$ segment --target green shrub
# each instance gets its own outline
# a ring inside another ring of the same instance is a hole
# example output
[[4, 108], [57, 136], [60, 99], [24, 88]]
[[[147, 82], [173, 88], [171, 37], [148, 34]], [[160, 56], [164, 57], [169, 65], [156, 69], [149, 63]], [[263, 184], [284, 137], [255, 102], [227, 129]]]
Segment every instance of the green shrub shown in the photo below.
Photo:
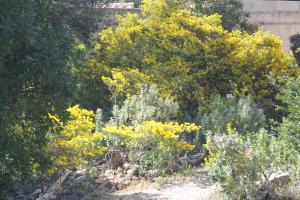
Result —
[[112, 112], [113, 116], [109, 124], [118, 125], [136, 125], [148, 120], [165, 121], [169, 121], [177, 116], [179, 107], [177, 103], [172, 100], [173, 99], [159, 97], [157, 89], [154, 85], [149, 86], [145, 85], [142, 85], [139, 94], [131, 96], [126, 99], [121, 107], [115, 105]]
[[293, 169], [295, 165], [296, 167], [299, 156], [293, 149], [282, 148], [286, 145], [283, 141], [270, 135], [263, 129], [254, 134], [251, 134], [247, 137], [242, 136], [229, 126], [228, 129], [228, 135], [219, 135], [209, 138], [208, 142], [206, 146], [210, 153], [206, 164], [209, 168], [210, 175], [221, 187], [223, 193], [230, 199], [253, 199], [258, 190], [257, 181], [263, 181], [266, 185], [269, 191], [269, 179], [271, 174], [278, 171], [289, 172], [294, 175]]
[[240, 133], [246, 134], [248, 132], [255, 132], [262, 128], [266, 126], [265, 120], [265, 116], [263, 110], [259, 108], [252, 100], [250, 96], [244, 97], [239, 98], [227, 95], [229, 97], [222, 97], [219, 95], [214, 95], [211, 97], [210, 104], [205, 108], [200, 108], [196, 119], [196, 123], [201, 124], [201, 132], [197, 135], [196, 140], [197, 143], [201, 142], [201, 136], [209, 134], [210, 135], [218, 135], [223, 134], [226, 129], [228, 123], [232, 124], [237, 130]]
[[286, 77], [284, 78], [285, 82], [285, 86], [281, 87], [280, 92], [276, 98], [282, 102], [284, 106], [278, 107], [283, 110], [287, 113], [287, 116], [283, 118], [282, 122], [278, 128], [277, 129], [279, 132], [282, 139], [287, 141], [287, 144], [291, 145], [290, 146], [290, 148], [294, 148], [300, 152], [300, 117], [300, 79], [298, 79]]
[[111, 151], [118, 150], [127, 150], [128, 152], [130, 161], [139, 165], [140, 174], [146, 174], [148, 170], [160, 170], [161, 174], [182, 152], [191, 150], [195, 147], [187, 142], [182, 138], [183, 133], [191, 133], [199, 130], [199, 127], [189, 123], [180, 124], [170, 121], [176, 117], [179, 108], [178, 104], [171, 99], [159, 97], [158, 92], [155, 86], [149, 86], [143, 85], [138, 95], [130, 96], [126, 99], [121, 107], [115, 105], [112, 112], [113, 116], [109, 122], [102, 130], [106, 137], [107, 144]]

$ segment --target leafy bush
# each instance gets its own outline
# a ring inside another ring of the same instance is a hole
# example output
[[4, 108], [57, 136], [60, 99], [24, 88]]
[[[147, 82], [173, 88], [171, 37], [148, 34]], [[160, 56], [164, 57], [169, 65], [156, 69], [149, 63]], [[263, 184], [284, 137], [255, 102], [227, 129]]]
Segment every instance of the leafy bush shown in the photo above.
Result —
[[115, 105], [112, 112], [113, 116], [111, 120], [110, 119], [110, 124], [119, 125], [136, 125], [148, 120], [163, 121], [169, 121], [177, 116], [179, 107], [178, 104], [169, 98], [165, 98], [159, 97], [157, 89], [154, 85], [149, 86], [145, 85], [142, 85], [139, 94], [131, 96], [126, 99], [121, 107]]
[[193, 149], [193, 145], [189, 144], [182, 139], [181, 135], [185, 132], [190, 133], [198, 130], [200, 128], [192, 124], [180, 124], [170, 121], [175, 118], [178, 112], [178, 104], [171, 99], [160, 97], [155, 86], [142, 85], [139, 94], [128, 96], [121, 107], [115, 105], [112, 112], [113, 116], [109, 122], [101, 131], [105, 133], [107, 143], [110, 150], [125, 149], [129, 151], [129, 157], [132, 162], [138, 164], [142, 173], [146, 173], [147, 170], [156, 169], [164, 170], [178, 155], [184, 151], [188, 151]]
[[300, 134], [299, 136], [300, 128], [300, 103], [299, 105], [300, 99], [300, 79], [298, 79], [286, 77], [284, 78], [285, 82], [285, 86], [281, 87], [280, 92], [277, 97], [283, 104], [285, 106], [281, 106], [280, 109], [284, 110], [287, 114], [287, 116], [283, 118], [282, 122], [278, 128], [276, 129], [280, 132], [280, 137], [284, 140], [286, 140], [289, 145], [300, 152]]
[[118, 141], [120, 146], [122, 145], [128, 149], [129, 151], [130, 160], [135, 163], [139, 165], [141, 172], [144, 173], [148, 170], [153, 169], [158, 169], [162, 170], [166, 168], [178, 155], [184, 151], [189, 151], [193, 149], [193, 145], [189, 144], [186, 142], [180, 140], [180, 136], [183, 132], [190, 133], [196, 131], [198, 131], [199, 127], [193, 124], [180, 124], [171, 122], [167, 123], [152, 121], [146, 121], [142, 123], [134, 126], [108, 126], [102, 129], [105, 134], [114, 136]]
[[82, 109], [77, 105], [67, 109], [70, 115], [69, 119], [64, 123], [60, 120], [57, 116], [49, 114], [50, 119], [54, 122], [53, 132], [49, 137], [49, 144], [47, 148], [48, 153], [51, 155], [51, 159], [53, 162], [53, 166], [50, 170], [50, 172], [55, 172], [59, 170], [70, 169], [81, 167], [87, 165], [91, 158], [102, 154], [106, 149], [101, 145], [101, 141], [104, 137], [104, 135], [98, 132], [94, 133], [95, 124], [93, 123], [94, 117], [94, 112]]
[[[94, 54], [87, 68], [92, 75], [104, 76], [101, 71], [97, 72], [93, 69], [137, 69], [148, 78], [151, 83], [156, 85], [160, 92], [164, 95], [170, 95], [179, 103], [181, 111], [180, 116], [184, 119], [190, 120], [189, 116], [195, 117], [199, 103], [206, 104], [211, 94], [216, 93], [223, 95], [229, 93], [239, 96], [252, 94], [255, 101], [265, 98], [274, 100], [274, 91], [269, 82], [267, 76], [271, 71], [276, 78], [285, 73], [292, 74], [295, 69], [289, 65], [292, 59], [284, 51], [279, 37], [263, 31], [259, 31], [251, 35], [237, 30], [229, 32], [222, 28], [220, 16], [216, 15], [201, 17], [194, 16], [190, 11], [182, 9], [176, 1], [160, 0], [144, 1], [141, 10], [141, 15], [135, 14], [129, 14], [125, 17], [119, 19], [118, 25], [115, 29], [109, 28], [99, 34], [99, 40], [95, 45]], [[106, 72], [105, 76], [113, 79], [113, 74]], [[131, 90], [122, 92], [129, 94]]]
[[201, 125], [201, 132], [197, 133], [196, 142], [201, 142], [200, 140], [203, 135], [219, 135], [224, 134], [224, 131], [226, 131], [226, 128], [229, 123], [235, 127], [239, 133], [245, 134], [249, 132], [256, 132], [260, 129], [266, 126], [265, 122], [265, 118], [263, 110], [259, 108], [252, 100], [250, 96], [246, 97], [237, 98], [230, 95], [227, 97], [222, 97], [219, 95], [213, 95], [208, 106], [206, 107], [200, 107], [196, 122]]
[[206, 146], [210, 153], [210, 155], [207, 160], [207, 165], [209, 168], [210, 174], [215, 181], [220, 184], [223, 192], [229, 199], [253, 199], [258, 190], [257, 181], [263, 181], [266, 185], [269, 191], [269, 180], [271, 173], [279, 171], [294, 173], [291, 170], [293, 166], [297, 166], [299, 156], [293, 149], [283, 148], [287, 145], [282, 141], [270, 135], [263, 129], [256, 133], [245, 137], [239, 134], [229, 126], [228, 129], [228, 135], [218, 135], [209, 139]]
[[243, 4], [241, 0], [193, 0], [195, 6], [194, 7], [194, 11], [199, 14], [204, 15], [211, 15], [217, 13], [221, 15], [222, 17], [222, 25], [225, 29], [230, 30], [242, 29], [243, 30], [252, 31], [254, 30], [254, 26], [249, 24], [248, 22], [247, 15], [243, 10]]

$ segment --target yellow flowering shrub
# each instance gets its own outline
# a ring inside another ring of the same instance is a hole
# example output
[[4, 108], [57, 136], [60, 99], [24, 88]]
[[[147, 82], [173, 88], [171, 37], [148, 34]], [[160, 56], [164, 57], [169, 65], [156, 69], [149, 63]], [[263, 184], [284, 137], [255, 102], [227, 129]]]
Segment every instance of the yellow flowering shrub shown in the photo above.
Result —
[[168, 164], [175, 159], [178, 155], [184, 151], [190, 151], [194, 149], [194, 145], [188, 143], [181, 138], [183, 132], [190, 133], [198, 131], [200, 127], [193, 124], [186, 123], [182, 124], [171, 122], [144, 121], [142, 124], [134, 126], [116, 126], [106, 127], [102, 129], [103, 133], [108, 136], [113, 136], [120, 141], [120, 146], [126, 146], [129, 150], [129, 154], [130, 158], [133, 162], [138, 163], [142, 171], [152, 169], [162, 168], [165, 169]]
[[82, 166], [87, 165], [89, 160], [94, 157], [102, 154], [106, 149], [101, 145], [101, 141], [104, 137], [104, 135], [100, 133], [93, 133], [93, 129], [95, 128], [94, 117], [94, 113], [88, 110], [82, 109], [77, 105], [66, 110], [69, 112], [69, 118], [66, 122], [62, 122], [58, 116], [49, 114], [49, 117], [52, 121], [54, 125], [54, 134], [51, 135], [49, 143], [47, 150], [50, 155], [53, 162], [53, 169], [50, 170], [54, 172], [61, 169], [70, 168], [76, 168]]
[[[221, 16], [217, 15], [199, 17], [184, 9], [176, 1], [162, 0], [150, 0], [144, 2], [141, 8], [141, 14], [131, 14], [119, 19], [118, 27], [106, 29], [99, 34], [99, 41], [96, 45], [94, 61], [112, 69], [137, 69], [150, 79], [151, 83], [157, 85], [159, 91], [164, 95], [171, 95], [181, 105], [182, 115], [195, 115], [200, 102], [205, 104], [212, 93], [241, 95], [250, 94], [258, 101], [264, 98], [274, 99], [275, 95], [267, 77], [271, 72], [276, 77], [286, 74], [293, 74], [296, 69], [289, 64], [293, 59], [284, 52], [280, 38], [267, 32], [259, 31], [253, 35], [238, 30], [227, 32], [221, 25]], [[123, 93], [130, 93], [130, 85], [125, 85]], [[116, 80], [112, 72], [111, 79]]]
[[137, 69], [130, 69], [132, 68], [124, 69], [120, 68], [116, 68], [111, 70], [111, 78], [106, 76], [102, 76], [102, 79], [109, 89], [114, 97], [120, 96], [125, 98], [128, 94], [129, 95], [137, 94], [143, 84], [147, 84], [151, 83], [150, 78], [150, 77], [144, 74]]

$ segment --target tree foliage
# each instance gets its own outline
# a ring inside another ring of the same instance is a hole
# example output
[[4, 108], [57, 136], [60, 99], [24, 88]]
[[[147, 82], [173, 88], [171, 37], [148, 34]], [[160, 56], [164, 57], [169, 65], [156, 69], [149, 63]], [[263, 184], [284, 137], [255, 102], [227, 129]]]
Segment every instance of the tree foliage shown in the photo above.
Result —
[[253, 24], [252, 26], [248, 21], [247, 16], [243, 9], [243, 4], [241, 0], [193, 0], [194, 6], [194, 12], [201, 15], [209, 15], [216, 14], [216, 13], [222, 16], [222, 21], [221, 23], [223, 27], [227, 30], [235, 30], [237, 29], [244, 30], [252, 32], [255, 28]]
[[42, 149], [46, 143], [45, 136], [48, 125], [45, 117], [50, 110], [55, 109], [61, 111], [67, 104], [71, 95], [72, 86], [71, 82], [72, 78], [68, 64], [73, 44], [73, 39], [70, 31], [60, 19], [57, 13], [60, 11], [61, 7], [46, 0], [38, 1], [15, 1], [3, 0], [0, 4], [0, 38], [1, 42], [0, 53], [0, 81], [1, 85], [0, 94], [0, 126], [1, 148], [0, 153], [1, 167], [8, 170], [0, 170], [0, 174], [1, 186], [0, 193], [7, 189], [8, 183], [16, 181], [31, 172], [34, 163], [42, 163], [46, 162], [45, 155]]
[[276, 78], [284, 73], [290, 73], [294, 70], [289, 65], [291, 58], [284, 53], [281, 42], [277, 36], [261, 31], [251, 34], [237, 30], [229, 32], [222, 28], [219, 15], [199, 17], [193, 16], [191, 12], [183, 9], [173, 1], [156, 0], [143, 2], [141, 16], [137, 14], [129, 14], [125, 17], [120, 19], [118, 26], [114, 29], [109, 28], [99, 34], [99, 41], [95, 47], [95, 55], [93, 59], [99, 69], [115, 68], [122, 69], [137, 69], [150, 78], [151, 82], [156, 84], [162, 94], [170, 94], [180, 105], [184, 115], [194, 116], [199, 104], [207, 101], [212, 93], [219, 93], [223, 95], [229, 93], [237, 95], [253, 94], [255, 100], [266, 98], [273, 99], [274, 95], [268, 80], [267, 75], [272, 72]]
[[51, 156], [51, 160], [53, 161], [53, 165], [50, 169], [51, 172], [55, 172], [67, 169], [74, 169], [82, 167], [87, 165], [91, 159], [104, 153], [106, 148], [102, 146], [101, 141], [105, 136], [99, 132], [94, 132], [95, 128], [94, 117], [94, 113], [85, 109], [82, 109], [77, 105], [67, 109], [70, 115], [68, 120], [64, 124], [58, 116], [48, 114], [54, 125], [52, 129], [54, 131], [48, 136], [50, 137], [48, 146], [46, 148], [47, 153]]

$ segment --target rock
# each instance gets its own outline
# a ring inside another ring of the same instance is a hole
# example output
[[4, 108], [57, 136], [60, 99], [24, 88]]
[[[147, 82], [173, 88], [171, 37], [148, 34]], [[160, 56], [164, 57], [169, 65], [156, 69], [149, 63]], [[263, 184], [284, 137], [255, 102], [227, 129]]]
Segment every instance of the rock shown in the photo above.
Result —
[[276, 173], [271, 174], [270, 178], [269, 179], [269, 185], [270, 189], [275, 190], [279, 188], [283, 188], [288, 186], [291, 180], [289, 173], [285, 172], [287, 173], [278, 172]]
[[81, 169], [83, 170], [78, 170], [73, 173], [75, 179], [76, 178], [80, 176], [86, 176], [88, 174], [88, 170], [86, 169]]
[[35, 199], [40, 195], [41, 191], [41, 189], [36, 189], [32, 194], [31, 192], [30, 197], [34, 199]]
[[203, 161], [205, 156], [203, 153], [196, 153], [198, 154], [194, 154], [187, 156], [186, 160], [188, 164], [195, 166], [196, 166], [200, 165]]
[[70, 170], [69, 172], [68, 170], [66, 173], [61, 176], [56, 180], [56, 184], [59, 185], [63, 185], [63, 183], [67, 181], [67, 180], [71, 174]]
[[84, 175], [78, 177], [72, 182], [75, 184], [80, 184], [86, 181], [87, 179], [88, 178]]
[[106, 170], [104, 174], [106, 175], [104, 176], [109, 176], [114, 175], [115, 171], [113, 170]]
[[113, 189], [113, 185], [110, 181], [106, 181], [104, 182], [96, 188], [99, 188], [97, 189], [103, 190], [107, 190], [105, 191]]
[[127, 171], [127, 175], [130, 176], [137, 176], [139, 173], [139, 166], [137, 165], [132, 165], [130, 169]]
[[112, 151], [114, 152], [110, 152], [108, 155], [109, 158], [107, 162], [107, 167], [108, 169], [112, 169], [116, 170], [117, 168], [122, 166], [123, 164], [123, 158], [124, 156], [122, 152], [120, 151]]
[[49, 193], [47, 193], [40, 197], [35, 200], [56, 200], [57, 198], [56, 194], [53, 192]]
[[168, 173], [171, 173], [176, 172], [180, 170], [180, 166], [179, 163], [175, 162], [170, 164], [169, 165], [169, 166], [167, 170]]
[[127, 171], [128, 170], [130, 169], [130, 164], [127, 162], [126, 161], [123, 165], [123, 169]]
[[159, 176], [159, 170], [149, 170], [147, 173], [147, 177], [149, 178], [153, 178]]
[[123, 189], [130, 185], [130, 178], [126, 177], [122, 177], [124, 178], [119, 178], [115, 180], [113, 184], [114, 188], [114, 189], [118, 190], [122, 190]]
[[95, 181], [95, 184], [101, 184], [109, 179], [104, 175], [100, 175], [100, 177], [99, 175]]
[[16, 199], [19, 200], [26, 200], [27, 198], [27, 196], [23, 194], [20, 194], [16, 196]]
[[23, 189], [21, 188], [19, 188], [16, 193], [18, 195], [23, 195], [24, 193]]

